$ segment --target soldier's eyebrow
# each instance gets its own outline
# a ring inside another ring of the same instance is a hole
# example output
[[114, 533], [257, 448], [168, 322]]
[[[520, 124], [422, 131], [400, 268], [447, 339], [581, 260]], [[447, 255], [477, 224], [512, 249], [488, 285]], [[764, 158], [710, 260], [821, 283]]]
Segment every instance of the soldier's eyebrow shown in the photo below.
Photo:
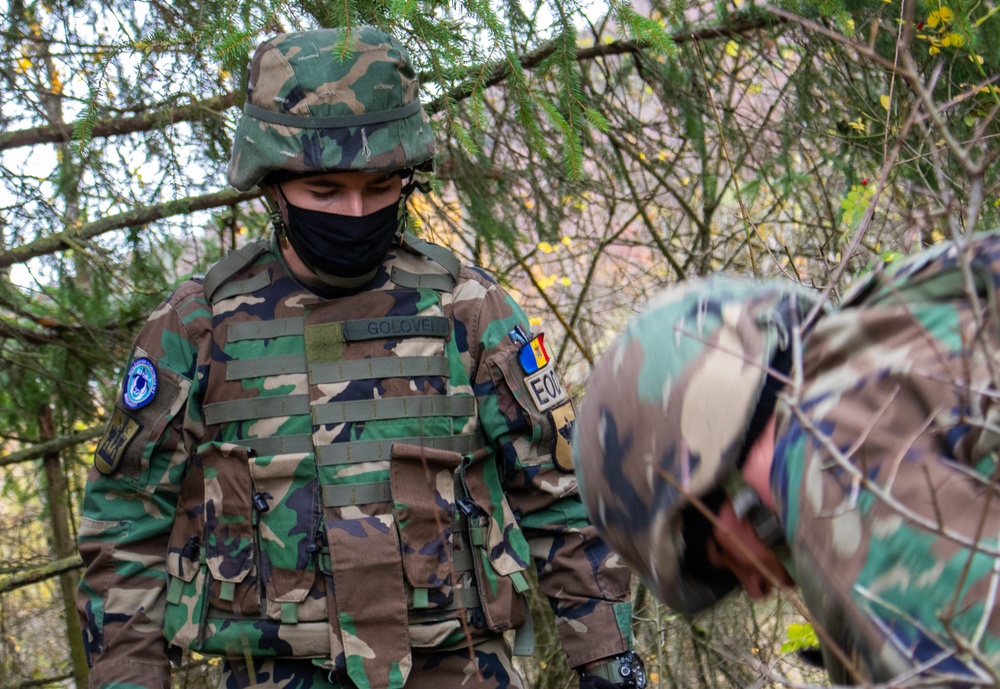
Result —
[[316, 179], [314, 180], [309, 180], [308, 185], [315, 188], [334, 189], [340, 188], [344, 186], [341, 182], [331, 179]]

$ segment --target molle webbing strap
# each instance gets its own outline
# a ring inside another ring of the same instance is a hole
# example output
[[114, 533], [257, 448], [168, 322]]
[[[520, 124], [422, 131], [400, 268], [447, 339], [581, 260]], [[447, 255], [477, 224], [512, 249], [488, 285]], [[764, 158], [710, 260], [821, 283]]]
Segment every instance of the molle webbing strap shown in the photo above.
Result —
[[285, 318], [262, 321], [247, 321], [230, 324], [227, 329], [227, 342], [233, 342], [245, 340], [260, 340], [286, 336], [303, 335], [305, 326], [303, 318]]
[[241, 281], [229, 282], [219, 286], [213, 293], [212, 302], [214, 304], [227, 298], [239, 295], [248, 294], [263, 288], [270, 284], [270, 277], [267, 271], [261, 271], [252, 277]]
[[296, 395], [285, 395], [261, 398], [243, 399], [209, 404], [204, 406], [205, 423], [209, 425], [216, 425], [227, 422], [274, 417], [302, 415], [309, 413], [310, 409], [309, 397], [306, 393]]
[[317, 448], [317, 465], [327, 466], [376, 461], [388, 461], [391, 457], [391, 450], [394, 443], [414, 445], [457, 452], [461, 454], [468, 454], [483, 446], [483, 438], [477, 434], [467, 434], [463, 435], [398, 438], [381, 440], [354, 441], [325, 445]]
[[[261, 240], [246, 245], [230, 253], [209, 269], [203, 281], [203, 287], [206, 297], [213, 303], [232, 294], [228, 294], [218, 297], [213, 296], [220, 286], [253, 262], [262, 254], [269, 250], [268, 242]], [[266, 273], [261, 273], [266, 280], [270, 280]]]
[[290, 454], [307, 454], [313, 452], [313, 443], [311, 434], [295, 434], [297, 435], [274, 436], [262, 438], [240, 440], [241, 445], [253, 450], [257, 456], [270, 456]]
[[346, 321], [341, 324], [344, 341], [350, 342], [377, 339], [390, 339], [410, 337], [447, 337], [451, 331], [449, 319], [437, 316], [387, 316], [382, 318], [359, 319]]
[[515, 631], [512, 651], [512, 655], [517, 656], [530, 656], [534, 655], [535, 647], [535, 635], [532, 616], [530, 607], [525, 608], [526, 617], [524, 625]]
[[452, 612], [463, 609], [479, 609], [481, 604], [477, 587], [472, 586], [452, 589], [453, 600], [446, 606], [429, 609], [429, 589], [412, 589], [412, 608], [409, 620], [411, 624], [418, 624], [434, 620], [436, 614]]
[[435, 416], [469, 417], [475, 415], [475, 398], [471, 394], [460, 396], [425, 396], [327, 403], [314, 406], [312, 410], [313, 422], [318, 425], [387, 419], [430, 417]]
[[447, 249], [441, 246], [429, 243], [406, 231], [402, 238], [402, 243], [412, 250], [434, 261], [446, 269], [452, 276], [457, 281], [461, 268], [461, 262]]
[[409, 272], [394, 266], [391, 272], [391, 278], [392, 282], [400, 286], [414, 289], [421, 288], [431, 289], [443, 292], [449, 292], [453, 291], [455, 284], [454, 278], [449, 275], [439, 274], [417, 274]]
[[381, 318], [361, 319], [312, 325], [305, 327], [306, 355], [309, 361], [315, 364], [344, 360], [344, 343], [383, 339], [397, 339], [413, 337], [426, 337], [447, 338], [451, 332], [451, 325], [448, 318], [433, 316], [390, 316]]
[[325, 507], [342, 507], [350, 505], [360, 505], [392, 501], [391, 489], [389, 481], [380, 482], [334, 485], [323, 485], [323, 503]]
[[[469, 572], [474, 571], [474, 563], [473, 559], [474, 555], [472, 550], [452, 550], [453, 561], [453, 565], [455, 572]], [[476, 605], [466, 607], [478, 607], [478, 601], [476, 601]]]
[[278, 375], [307, 373], [307, 363], [303, 354], [291, 354], [287, 355], [270, 356], [248, 359], [243, 359], [232, 361], [226, 364], [226, 380], [240, 380], [249, 378]]
[[372, 359], [344, 360], [314, 364], [309, 367], [309, 384], [333, 383], [358, 380], [379, 379], [398, 377], [414, 377], [435, 376], [450, 377], [450, 367], [447, 357], [401, 357], [390, 356]]

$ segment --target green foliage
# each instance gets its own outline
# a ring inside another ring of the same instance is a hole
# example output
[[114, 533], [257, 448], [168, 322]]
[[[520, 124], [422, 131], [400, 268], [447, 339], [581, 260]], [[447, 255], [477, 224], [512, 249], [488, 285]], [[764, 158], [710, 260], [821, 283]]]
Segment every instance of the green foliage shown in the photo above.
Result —
[[848, 227], [852, 227], [858, 224], [868, 210], [876, 190], [875, 185], [866, 183], [866, 185], [853, 185], [844, 199], [839, 203], [844, 212], [842, 217], [844, 222]]
[[804, 648], [817, 648], [819, 645], [819, 641], [815, 631], [811, 624], [807, 623], [793, 623], [788, 625], [786, 632], [787, 636], [787, 640], [783, 642], [780, 649], [782, 653], [791, 653]]

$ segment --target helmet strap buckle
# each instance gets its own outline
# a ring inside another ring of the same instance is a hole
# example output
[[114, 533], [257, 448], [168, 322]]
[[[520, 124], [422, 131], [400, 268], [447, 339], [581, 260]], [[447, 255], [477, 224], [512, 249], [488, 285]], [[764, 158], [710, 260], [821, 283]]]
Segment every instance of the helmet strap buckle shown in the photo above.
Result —
[[765, 546], [772, 550], [782, 547], [785, 543], [784, 532], [776, 514], [764, 505], [758, 493], [743, 477], [739, 470], [733, 470], [725, 483], [724, 488], [733, 506], [736, 516], [740, 519], [749, 521], [758, 537]]

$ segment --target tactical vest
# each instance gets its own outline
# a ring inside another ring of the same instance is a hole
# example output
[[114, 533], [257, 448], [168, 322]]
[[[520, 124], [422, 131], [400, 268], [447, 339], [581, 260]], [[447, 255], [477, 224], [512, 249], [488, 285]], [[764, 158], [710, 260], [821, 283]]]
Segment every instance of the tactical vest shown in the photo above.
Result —
[[[344, 668], [358, 686], [402, 686], [410, 667], [410, 648], [455, 648], [477, 632], [493, 634], [525, 624], [527, 545], [507, 505], [493, 453], [484, 446], [470, 376], [455, 342], [452, 297], [460, 265], [450, 253], [410, 236], [385, 265], [389, 280], [375, 290], [327, 300], [299, 287], [263, 241], [231, 254], [205, 275], [204, 288], [213, 314], [213, 349], [202, 401], [205, 440], [189, 459], [170, 541], [165, 635], [170, 644], [222, 656], [313, 657]], [[497, 533], [506, 535], [517, 554], [489, 551]]]

